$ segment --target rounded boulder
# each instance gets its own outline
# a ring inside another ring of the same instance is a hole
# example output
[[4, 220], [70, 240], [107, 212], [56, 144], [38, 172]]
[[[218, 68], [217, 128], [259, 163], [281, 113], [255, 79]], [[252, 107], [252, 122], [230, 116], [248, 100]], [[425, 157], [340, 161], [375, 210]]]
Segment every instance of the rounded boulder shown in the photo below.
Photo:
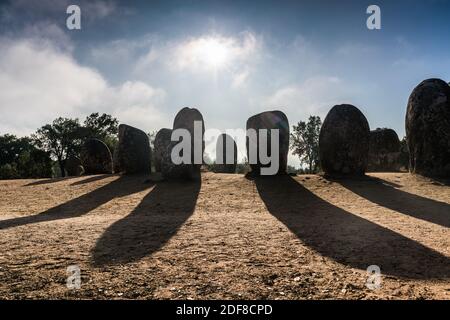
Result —
[[359, 109], [352, 105], [346, 104], [334, 106], [327, 115], [322, 125], [319, 137], [319, 153], [322, 170], [327, 174], [334, 175], [364, 175], [368, 164], [369, 141], [370, 131], [367, 119]]

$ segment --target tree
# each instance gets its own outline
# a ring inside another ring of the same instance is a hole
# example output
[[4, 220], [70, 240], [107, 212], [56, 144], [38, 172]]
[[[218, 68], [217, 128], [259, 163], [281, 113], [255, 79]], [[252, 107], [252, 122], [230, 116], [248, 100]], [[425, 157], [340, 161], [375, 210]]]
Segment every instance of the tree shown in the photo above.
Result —
[[289, 175], [296, 175], [298, 171], [294, 166], [288, 165], [287, 168], [287, 170], [286, 170]]
[[158, 131], [155, 130], [148, 133], [147, 132], [147, 137], [148, 135], [151, 151], [151, 158], [150, 163], [151, 161], [152, 170], [154, 170], [156, 161], [154, 149], [154, 144], [156, 136], [158, 132]]
[[408, 147], [407, 142], [406, 135], [400, 142], [400, 155], [399, 160], [401, 167], [407, 170], [409, 170], [409, 156], [410, 156]]
[[0, 179], [27, 178], [37, 178], [50, 177], [52, 173], [52, 162], [48, 153], [39, 149], [34, 145], [33, 140], [28, 137], [18, 138], [13, 135], [5, 134], [7, 135], [0, 136]]
[[239, 161], [236, 165], [236, 173], [242, 174], [246, 174], [250, 172], [251, 170], [251, 168], [248, 160], [247, 157], [244, 157], [240, 163]]
[[322, 124], [319, 116], [310, 116], [307, 123], [303, 121], [298, 122], [298, 124], [293, 126], [293, 132], [290, 136], [290, 148], [294, 155], [298, 155], [301, 163], [308, 165], [310, 173], [317, 172], [319, 164], [319, 139], [320, 129]]
[[16, 161], [18, 156], [26, 147], [23, 143], [23, 141], [20, 141], [16, 136], [9, 134], [4, 135], [0, 136], [0, 165], [10, 164]]
[[37, 146], [51, 154], [57, 161], [61, 171], [61, 174], [64, 178], [65, 174], [64, 166], [66, 159], [71, 155], [79, 153], [84, 134], [78, 119], [72, 119], [59, 117], [50, 124], [45, 125], [36, 131], [38, 132], [32, 136]]
[[154, 144], [156, 136], [158, 132], [159, 131], [153, 130], [155, 131], [152, 131], [148, 133], [147, 132], [148, 139], [149, 137], [149, 142], [152, 149], [154, 148]]
[[111, 151], [113, 153], [118, 141], [117, 137], [119, 121], [115, 118], [110, 115], [104, 113], [100, 116], [99, 113], [92, 113], [91, 115], [87, 116], [84, 122], [85, 134], [86, 138], [96, 138], [103, 141], [107, 145]]

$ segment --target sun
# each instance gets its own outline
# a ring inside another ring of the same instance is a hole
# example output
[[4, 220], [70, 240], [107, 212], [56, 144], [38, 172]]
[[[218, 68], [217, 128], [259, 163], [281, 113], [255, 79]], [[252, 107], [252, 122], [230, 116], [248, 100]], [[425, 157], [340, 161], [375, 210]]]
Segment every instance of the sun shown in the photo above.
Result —
[[241, 54], [241, 51], [235, 38], [229, 37], [225, 37], [217, 35], [208, 35], [197, 38], [192, 38], [181, 43], [176, 49], [175, 62], [175, 66], [182, 70], [187, 69], [194, 71], [211, 72], [217, 75], [222, 71], [230, 69]]
[[229, 56], [229, 48], [226, 42], [225, 42], [219, 38], [207, 38], [199, 44], [199, 51], [200, 59], [204, 61], [205, 64], [215, 69], [221, 69], [227, 64]]
[[223, 69], [229, 64], [230, 64], [233, 57], [233, 45], [232, 40], [222, 37], [212, 36], [211, 36], [194, 39], [184, 44], [181, 48], [178, 64], [183, 67], [186, 66], [199, 70], [216, 71]]

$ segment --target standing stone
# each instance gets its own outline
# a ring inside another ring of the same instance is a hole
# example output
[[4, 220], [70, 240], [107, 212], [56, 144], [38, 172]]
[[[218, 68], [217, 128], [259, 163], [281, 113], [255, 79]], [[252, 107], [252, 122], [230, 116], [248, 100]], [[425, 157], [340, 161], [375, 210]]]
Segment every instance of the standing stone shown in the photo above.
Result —
[[106, 144], [101, 141], [97, 139], [88, 139], [84, 144], [81, 151], [80, 155], [80, 159], [84, 169], [84, 174], [107, 174], [112, 173], [112, 158], [111, 153], [109, 149]]
[[428, 79], [419, 84], [410, 95], [408, 103], [405, 122], [408, 148], [410, 153], [410, 172], [427, 176], [450, 177], [450, 86], [445, 82], [439, 79]]
[[171, 139], [172, 129], [164, 128], [160, 130], [159, 130], [155, 137], [154, 144], [154, 156], [155, 164], [154, 164], [156, 173], [157, 172], [161, 172], [162, 168], [162, 162], [164, 158], [164, 154], [166, 153], [169, 146], [171, 142]]
[[[191, 158], [190, 163], [174, 164], [171, 157], [172, 150], [182, 139], [178, 141], [172, 141], [167, 148], [167, 150], [163, 156], [162, 166], [161, 170], [164, 177], [170, 179], [200, 179], [200, 169], [203, 162], [203, 154], [205, 145], [204, 140], [204, 134], [205, 128], [202, 114], [196, 108], [184, 108], [179, 111], [174, 120], [173, 129], [174, 131], [178, 129], [186, 129], [190, 134], [190, 141], [187, 142], [191, 145]], [[200, 159], [196, 159], [202, 163], [194, 163], [196, 148], [198, 148], [197, 152]], [[196, 121], [200, 126], [199, 130], [195, 136], [194, 127]]]
[[367, 120], [361, 111], [353, 105], [344, 104], [334, 106], [329, 112], [322, 125], [319, 137], [319, 152], [321, 165], [324, 172], [328, 174], [347, 175], [364, 175], [367, 167], [368, 160], [370, 128]]
[[150, 174], [151, 170], [151, 150], [148, 136], [144, 131], [122, 123], [119, 127], [119, 140], [115, 154], [115, 172], [121, 172], [127, 174], [135, 174], [137, 173]]
[[220, 173], [236, 173], [237, 157], [237, 147], [236, 143], [232, 137], [227, 134], [222, 134], [217, 138], [216, 149], [216, 159], [215, 172]]
[[396, 132], [392, 129], [385, 128], [381, 129], [379, 128], [370, 132], [368, 167], [367, 170], [370, 172], [379, 172], [400, 171], [400, 141]]
[[80, 158], [73, 155], [72, 155], [66, 159], [65, 164], [65, 170], [67, 171], [67, 175], [70, 176], [78, 176], [82, 175], [84, 171]]
[[[247, 135], [246, 147], [247, 145], [247, 156], [250, 162], [250, 147], [254, 151], [256, 151], [257, 157], [256, 163], [250, 163], [253, 175], [261, 175], [261, 168], [266, 167], [270, 167], [271, 164], [263, 165], [260, 160], [259, 151], [260, 129], [268, 129], [268, 133], [270, 134], [270, 129], [279, 129], [279, 151], [278, 155], [279, 163], [279, 168], [277, 174], [286, 174], [287, 168], [287, 163], [289, 147], [289, 123], [286, 115], [280, 111], [267, 111], [250, 117], [247, 121], [246, 128], [247, 130], [252, 129], [256, 130], [257, 134], [257, 145], [250, 145], [249, 137]], [[267, 146], [268, 154], [271, 155], [270, 146], [270, 136], [267, 136]]]

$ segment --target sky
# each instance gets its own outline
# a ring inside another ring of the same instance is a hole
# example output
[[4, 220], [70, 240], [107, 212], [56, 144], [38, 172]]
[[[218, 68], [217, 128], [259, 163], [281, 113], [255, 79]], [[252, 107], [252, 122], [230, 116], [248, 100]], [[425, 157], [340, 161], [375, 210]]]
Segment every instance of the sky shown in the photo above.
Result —
[[[119, 121], [149, 132], [172, 126], [174, 115], [183, 107], [195, 107], [203, 113], [206, 129], [245, 129], [246, 119], [257, 113], [270, 110], [280, 110], [286, 113], [291, 125], [317, 114], [323, 119], [334, 105], [344, 103], [354, 104], [365, 114], [372, 129], [383, 127], [394, 128], [401, 139], [405, 134], [404, 121], [408, 97], [415, 86], [427, 78], [439, 78], [450, 82], [450, 1], [443, 0], [401, 1], [231, 1], [193, 1], [128, 1], [16, 0], [0, 1], [0, 134], [11, 133], [20, 136], [27, 135], [59, 116], [84, 118], [92, 112], [105, 112], [117, 117]], [[81, 8], [81, 30], [69, 30], [66, 26], [67, 8], [72, 3]], [[369, 30], [366, 25], [368, 5], [377, 4], [381, 10], [381, 30]], [[245, 154], [245, 144], [238, 143], [240, 160]], [[298, 167], [298, 159], [291, 155], [288, 162]], [[206, 151], [214, 158], [213, 141]]]

